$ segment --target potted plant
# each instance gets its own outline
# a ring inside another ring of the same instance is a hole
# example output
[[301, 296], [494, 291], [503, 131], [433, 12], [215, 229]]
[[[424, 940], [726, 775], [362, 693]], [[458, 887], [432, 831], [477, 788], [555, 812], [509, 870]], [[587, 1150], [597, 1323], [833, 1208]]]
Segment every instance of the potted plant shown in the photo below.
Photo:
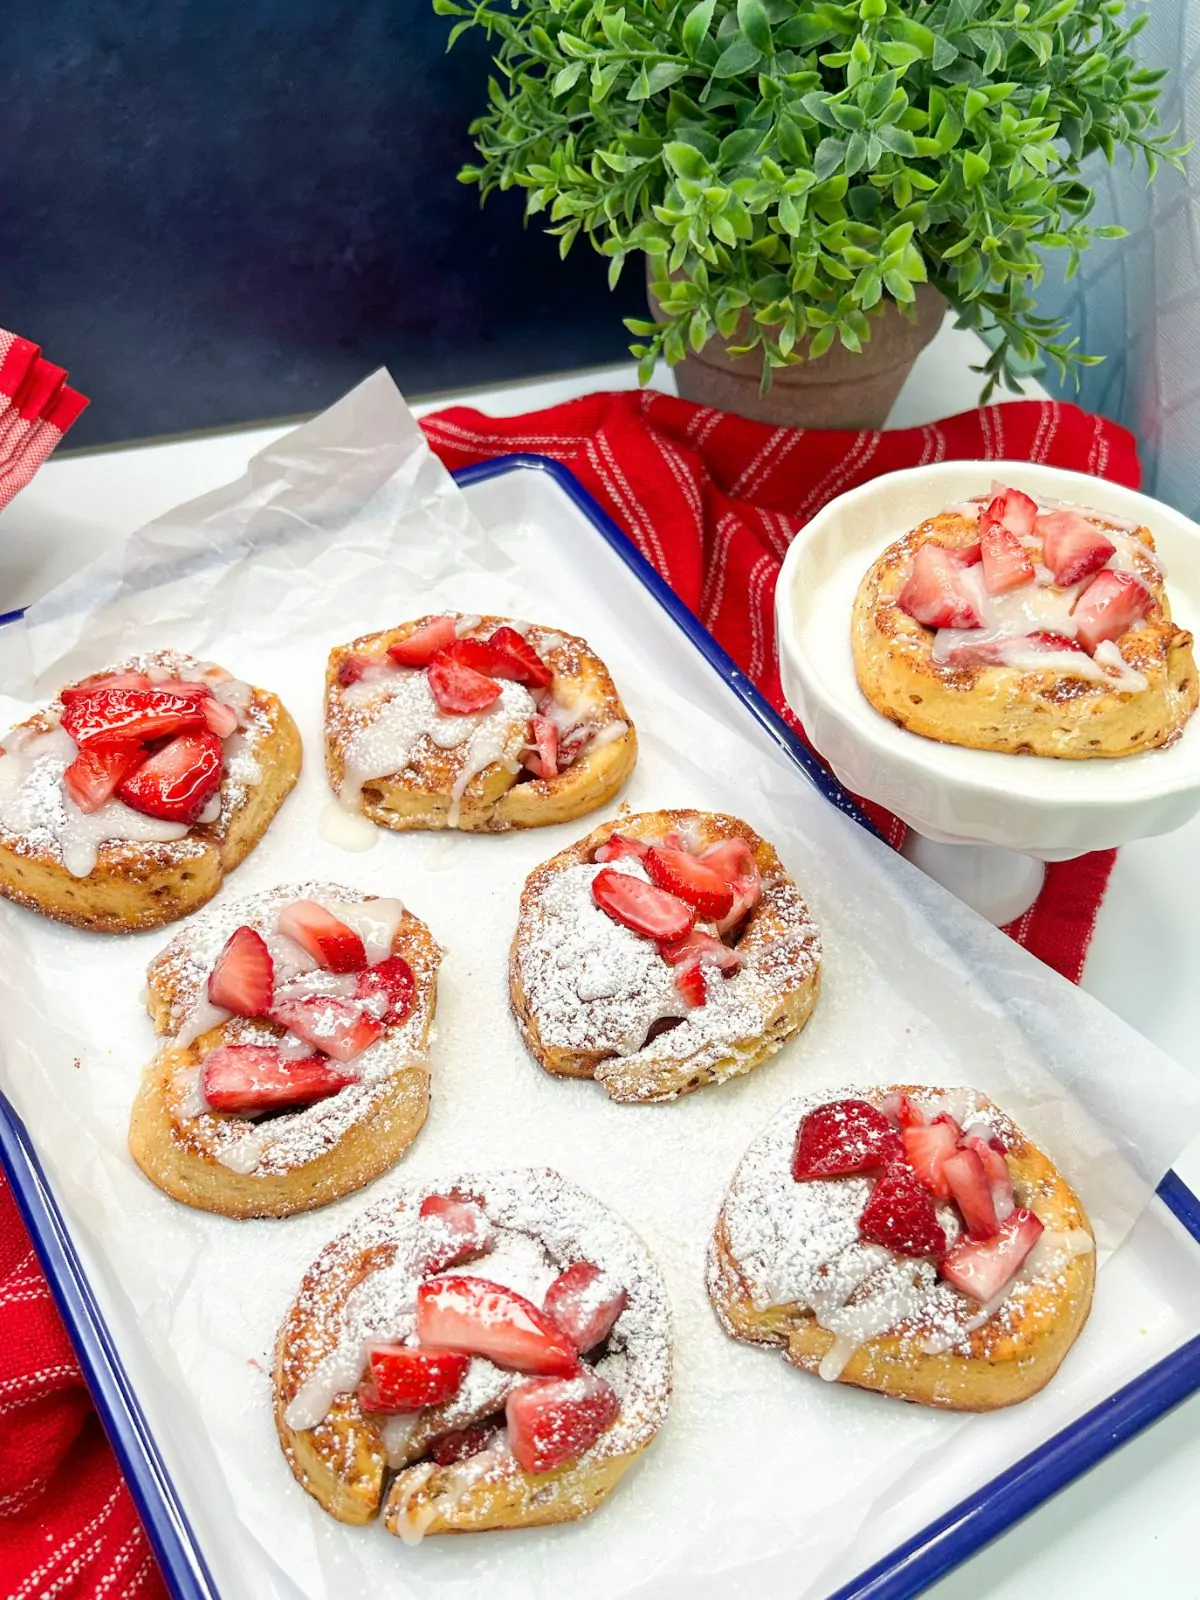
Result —
[[1147, 15], [1125, 24], [1121, 0], [470, 0], [432, 0], [438, 13], [456, 18], [450, 44], [467, 28], [483, 28], [496, 47], [488, 110], [470, 126], [482, 161], [459, 175], [483, 191], [522, 187], [529, 217], [545, 213], [564, 256], [581, 233], [609, 259], [612, 285], [630, 259], [645, 255], [653, 321], [628, 320], [643, 383], [660, 355], [675, 366], [684, 396], [769, 420], [813, 426], [881, 425], [917, 354], [953, 306], [959, 326], [979, 330], [992, 348], [982, 371], [984, 398], [1042, 359], [1066, 372], [1091, 359], [1035, 308], [1044, 250], [1067, 251], [1072, 265], [1091, 241], [1123, 230], [1088, 225], [1094, 195], [1080, 174], [1087, 155], [1127, 148], [1152, 177], [1159, 155], [1180, 163], [1155, 118], [1159, 74], [1137, 67], [1130, 45]]

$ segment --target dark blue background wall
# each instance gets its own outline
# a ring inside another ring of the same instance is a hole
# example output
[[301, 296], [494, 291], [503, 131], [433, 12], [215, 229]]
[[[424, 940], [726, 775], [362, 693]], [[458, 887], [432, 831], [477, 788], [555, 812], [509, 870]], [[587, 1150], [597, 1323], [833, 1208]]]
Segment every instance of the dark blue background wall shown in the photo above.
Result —
[[496, 195], [481, 213], [476, 190], [455, 183], [455, 172], [473, 154], [465, 126], [484, 103], [488, 58], [483, 42], [468, 36], [445, 55], [446, 24], [421, 0], [49, 0], [41, 5], [4, 4], [0, 80], [0, 324], [38, 341], [94, 402], [69, 439], [78, 445], [272, 417], [320, 408], [381, 362], [412, 395], [614, 359], [626, 348], [620, 317], [639, 308], [640, 286], [631, 272], [615, 297], [604, 287], [605, 263], [582, 245], [560, 264], [555, 241], [521, 226], [519, 198]]

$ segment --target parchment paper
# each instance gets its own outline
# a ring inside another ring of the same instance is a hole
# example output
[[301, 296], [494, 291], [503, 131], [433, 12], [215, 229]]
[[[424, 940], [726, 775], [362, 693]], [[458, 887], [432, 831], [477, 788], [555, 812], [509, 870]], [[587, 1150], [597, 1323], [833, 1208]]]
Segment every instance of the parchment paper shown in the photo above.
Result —
[[[478, 493], [499, 519], [485, 531], [433, 456], [390, 380], [381, 374], [256, 458], [246, 477], [151, 524], [0, 633], [0, 721], [15, 722], [64, 683], [136, 648], [178, 646], [281, 693], [305, 737], [305, 774], [264, 841], [221, 892], [235, 898], [273, 883], [317, 877], [404, 899], [444, 943], [430, 1121], [403, 1163], [369, 1190], [307, 1217], [242, 1224], [191, 1211], [159, 1195], [134, 1168], [124, 1147], [129, 1105], [154, 1038], [139, 1001], [145, 966], [171, 933], [102, 939], [0, 904], [0, 1067], [5, 1088], [29, 1126], [74, 1229], [102, 1274], [120, 1346], [147, 1377], [143, 1399], [201, 1535], [240, 1551], [226, 1594], [344, 1600], [364, 1594], [594, 1600], [637, 1595], [817, 1594], [871, 1545], [870, 1528], [886, 1505], [909, 1532], [947, 1505], [947, 1462], [956, 1493], [973, 1486], [1177, 1344], [1196, 1316], [1200, 1283], [1183, 1282], [1150, 1222], [1103, 1269], [1094, 1317], [1054, 1386], [1010, 1417], [960, 1420], [820, 1383], [723, 1337], [703, 1295], [703, 1254], [723, 1192], [745, 1146], [782, 1101], [812, 1085], [904, 1081], [975, 1085], [997, 1098], [1055, 1158], [1083, 1196], [1107, 1257], [1129, 1233], [1163, 1171], [1200, 1128], [1200, 1086], [1178, 1066], [842, 817], [774, 750], [662, 611], [564, 501], [556, 515], [511, 517], [512, 495]], [[642, 759], [624, 798], [636, 809], [690, 804], [737, 812], [772, 839], [809, 900], [825, 939], [824, 989], [808, 1031], [752, 1077], [661, 1107], [614, 1107], [595, 1085], [549, 1079], [526, 1056], [508, 1012], [505, 958], [525, 874], [598, 820], [510, 836], [386, 835], [366, 854], [350, 854], [322, 840], [321, 686], [327, 649], [356, 635], [438, 608], [504, 613], [583, 633], [609, 663], [639, 731]], [[431, 1540], [411, 1551], [381, 1531], [335, 1525], [293, 1484], [274, 1437], [266, 1375], [274, 1333], [306, 1266], [329, 1237], [406, 1176], [524, 1162], [553, 1164], [623, 1214], [644, 1235], [666, 1274], [676, 1321], [676, 1399], [659, 1440], [593, 1519], [561, 1529]]]

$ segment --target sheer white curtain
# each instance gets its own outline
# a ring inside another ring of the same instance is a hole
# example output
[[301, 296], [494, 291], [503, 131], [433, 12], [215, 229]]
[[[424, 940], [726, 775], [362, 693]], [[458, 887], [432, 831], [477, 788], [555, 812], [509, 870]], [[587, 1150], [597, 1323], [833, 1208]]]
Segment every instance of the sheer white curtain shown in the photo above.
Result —
[[[1123, 422], [1137, 435], [1150, 491], [1193, 516], [1200, 514], [1200, 0], [1129, 0], [1129, 14], [1149, 11], [1152, 19], [1135, 44], [1145, 64], [1168, 69], [1159, 111], [1165, 129], [1178, 124], [1178, 142], [1198, 141], [1184, 176], [1163, 165], [1153, 186], [1147, 183], [1144, 165], [1120, 153], [1113, 168], [1093, 157], [1086, 177], [1097, 188], [1096, 222], [1119, 222], [1130, 231], [1123, 241], [1097, 241], [1070, 284], [1062, 284], [1061, 271], [1051, 259], [1039, 302], [1043, 312], [1067, 314], [1086, 351], [1106, 357], [1102, 365], [1084, 372], [1078, 399], [1086, 406]], [[1052, 374], [1044, 379], [1064, 398], [1074, 398], [1073, 384], [1059, 385]]]

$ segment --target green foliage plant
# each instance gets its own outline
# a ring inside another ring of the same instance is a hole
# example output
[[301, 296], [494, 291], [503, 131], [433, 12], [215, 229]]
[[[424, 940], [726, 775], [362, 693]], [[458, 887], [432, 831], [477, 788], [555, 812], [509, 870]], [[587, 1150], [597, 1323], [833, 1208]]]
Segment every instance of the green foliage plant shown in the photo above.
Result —
[[1158, 160], [1182, 161], [1156, 120], [1159, 73], [1138, 66], [1130, 47], [1147, 14], [1127, 23], [1120, 0], [486, 0], [432, 0], [436, 12], [455, 19], [449, 43], [471, 27], [487, 33], [496, 63], [486, 110], [470, 127], [481, 160], [459, 174], [482, 191], [524, 189], [527, 218], [544, 214], [564, 256], [580, 234], [609, 259], [613, 286], [629, 256], [649, 255], [664, 323], [629, 319], [643, 383], [661, 355], [672, 364], [718, 335], [734, 353], [762, 352], [764, 389], [774, 369], [840, 344], [858, 352], [889, 299], [912, 319], [916, 284], [933, 283], [955, 310], [959, 325], [982, 332], [992, 349], [984, 367], [984, 397], [1048, 359], [1064, 374], [1091, 361], [1061, 323], [1038, 315], [1036, 297], [1045, 251], [1066, 251], [1068, 277], [1093, 239], [1118, 236], [1123, 230], [1088, 223], [1095, 195], [1080, 173], [1087, 156], [1128, 151], [1153, 178]]

